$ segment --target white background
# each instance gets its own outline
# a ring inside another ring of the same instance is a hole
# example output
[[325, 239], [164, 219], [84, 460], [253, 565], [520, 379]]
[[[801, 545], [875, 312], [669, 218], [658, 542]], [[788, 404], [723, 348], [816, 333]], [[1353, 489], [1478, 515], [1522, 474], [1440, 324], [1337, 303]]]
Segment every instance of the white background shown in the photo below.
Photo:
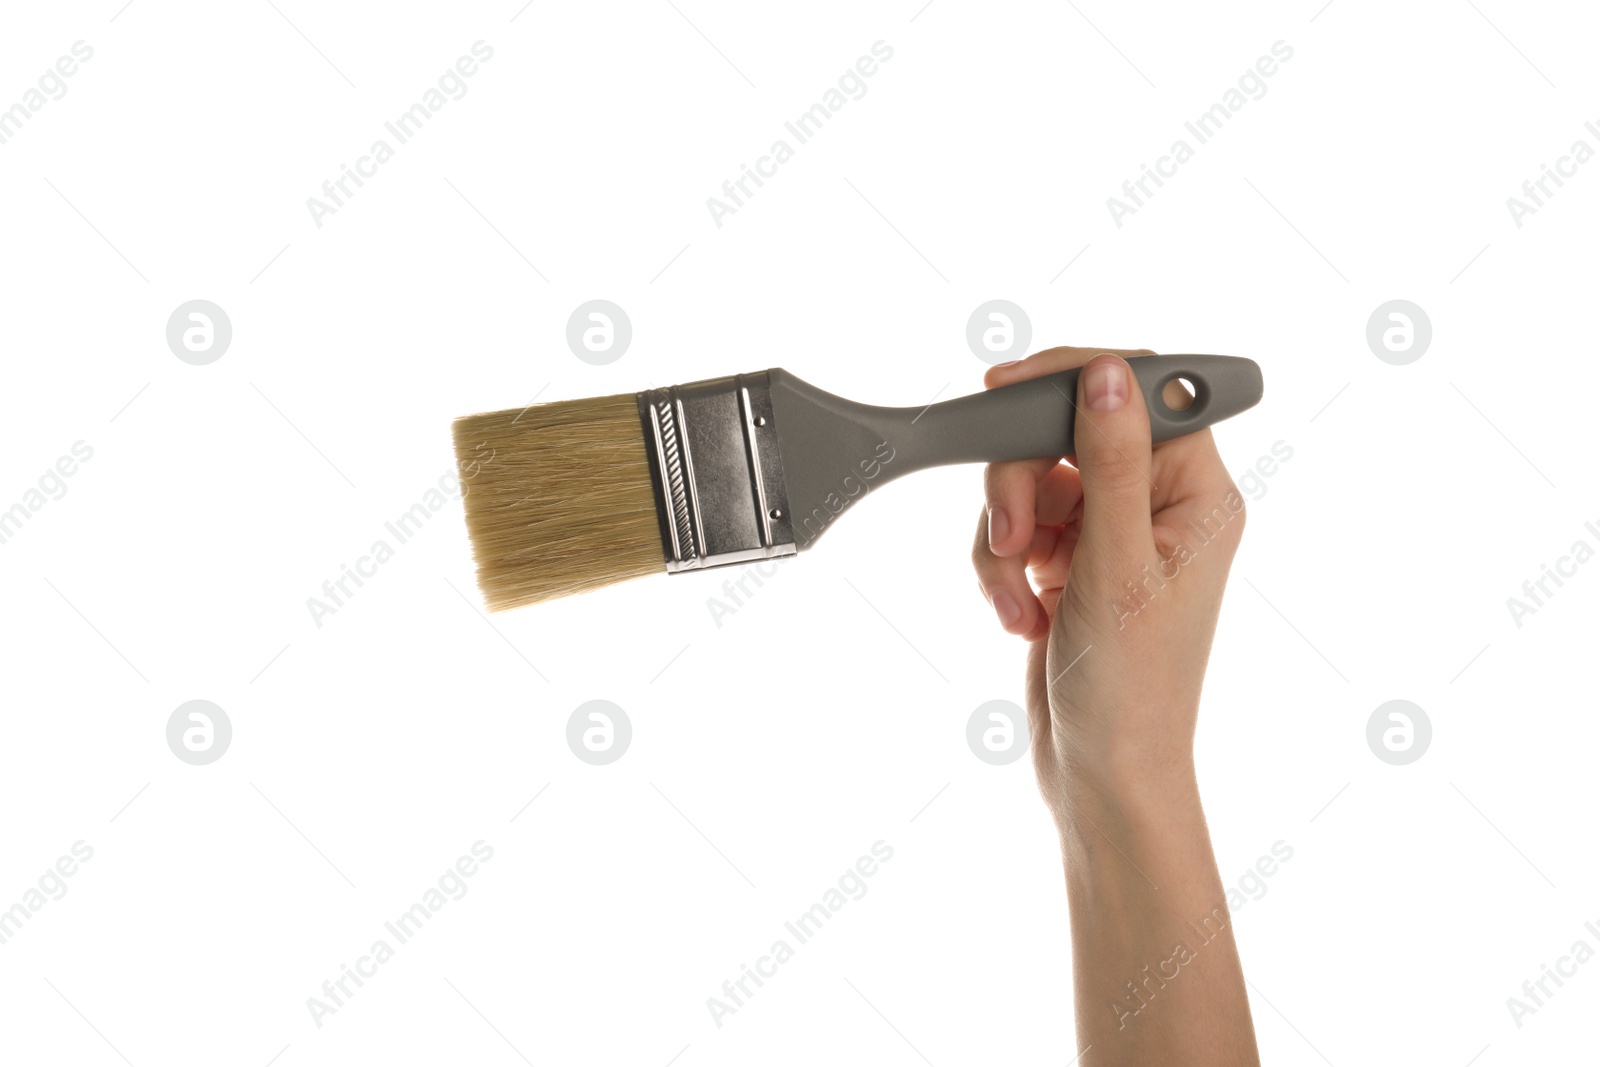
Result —
[[[79, 39], [95, 54], [0, 150], [4, 351], [0, 509], [19, 503], [80, 439], [94, 454], [0, 549], [5, 691], [0, 908], [12, 906], [80, 839], [94, 854], [0, 951], [0, 1059], [23, 1064], [350, 1063], [1064, 1063], [1074, 1055], [1066, 909], [1057, 846], [1026, 761], [992, 768], [966, 748], [966, 720], [982, 701], [1021, 698], [1022, 651], [977, 595], [967, 556], [981, 495], [976, 467], [890, 485], [716, 626], [706, 604], [736, 572], [656, 579], [485, 619], [456, 500], [318, 628], [306, 605], [449, 470], [454, 416], [776, 366], [859, 400], [910, 405], [978, 389], [983, 366], [964, 341], [967, 316], [993, 297], [1027, 309], [1035, 342], [1247, 354], [1265, 367], [1266, 400], [1217, 432], [1237, 476], [1282, 442], [1294, 451], [1253, 499], [1207, 682], [1197, 757], [1220, 868], [1232, 885], [1280, 840], [1294, 852], [1235, 918], [1264, 1060], [1276, 1064], [1555, 1063], [1592, 1055], [1600, 962], [1588, 964], [1518, 1028], [1505, 1003], [1600, 921], [1592, 789], [1600, 740], [1591, 675], [1600, 562], [1588, 564], [1518, 628], [1505, 603], [1597, 524], [1591, 314], [1600, 162], [1589, 163], [1519, 229], [1505, 202], [1600, 120], [1594, 13], [1583, 5], [1484, 1], [1180, 4], [730, 4], [712, 0], [346, 5], [112, 1], [8, 8], [0, 38], [0, 107], [10, 107]], [[817, 937], [719, 1029], [705, 1004], [881, 839], [895, 854]], [[1115, 226], [1105, 204], [1281, 39], [1294, 57], [1140, 212]], [[495, 53], [430, 123], [319, 229], [305, 206], [480, 39]], [[494, 858], [320, 1028], [306, 1004], [480, 839]], [[720, 229], [705, 205], [881, 39], [894, 57]], [[180, 763], [164, 740], [169, 714], [189, 699], [214, 700], [232, 719], [232, 747], [209, 767]], [[594, 297], [625, 307], [635, 336], [621, 360], [597, 369], [567, 351], [566, 318]], [[601, 697], [626, 709], [635, 737], [616, 764], [587, 766], [564, 743], [572, 709]], [[174, 307], [199, 297], [227, 310], [234, 341], [209, 367], [175, 359], [163, 333]], [[1380, 763], [1364, 739], [1372, 709], [1400, 697], [1427, 710], [1434, 741], [1411, 766]], [[1406, 367], [1380, 362], [1364, 339], [1369, 314], [1396, 297], [1427, 310], [1433, 345]]]

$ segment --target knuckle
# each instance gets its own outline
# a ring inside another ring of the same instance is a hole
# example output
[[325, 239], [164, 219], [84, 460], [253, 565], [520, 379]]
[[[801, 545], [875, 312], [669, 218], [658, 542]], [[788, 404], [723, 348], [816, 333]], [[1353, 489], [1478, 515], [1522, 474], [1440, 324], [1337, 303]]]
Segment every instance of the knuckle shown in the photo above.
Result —
[[1224, 488], [1210, 508], [1199, 520], [1202, 527], [1214, 538], [1220, 538], [1225, 545], [1238, 546], [1246, 523], [1248, 509], [1244, 498], [1229, 478], [1223, 481]]

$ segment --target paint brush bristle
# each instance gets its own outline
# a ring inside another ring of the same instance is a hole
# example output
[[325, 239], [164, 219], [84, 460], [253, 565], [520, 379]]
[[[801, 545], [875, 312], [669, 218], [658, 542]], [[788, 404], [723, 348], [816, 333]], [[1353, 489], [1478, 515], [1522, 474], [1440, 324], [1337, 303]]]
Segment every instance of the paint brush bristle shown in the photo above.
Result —
[[452, 427], [462, 486], [466, 520], [476, 562], [478, 583], [490, 610], [498, 611], [584, 591], [667, 570], [636, 394], [557, 402], [462, 417]]

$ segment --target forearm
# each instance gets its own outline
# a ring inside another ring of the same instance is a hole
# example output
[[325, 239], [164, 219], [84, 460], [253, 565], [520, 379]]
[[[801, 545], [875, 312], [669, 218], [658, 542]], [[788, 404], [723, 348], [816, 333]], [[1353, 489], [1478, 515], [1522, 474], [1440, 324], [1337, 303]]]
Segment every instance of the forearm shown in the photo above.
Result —
[[1178, 1063], [1200, 1067], [1259, 1063], [1243, 978], [1231, 921], [1191, 770], [1155, 783], [1079, 789], [1060, 818], [1071, 921], [1077, 1027], [1083, 1067]]
[[[1245, 987], [1226, 903], [1195, 786], [1192, 751], [1201, 685], [1229, 569], [1244, 526], [1244, 504], [1207, 431], [1153, 445], [1147, 401], [1129, 365], [1114, 352], [1063, 347], [989, 369], [985, 383], [997, 388], [1078, 366], [1072, 464], [1047, 460], [992, 464], [985, 472], [986, 505], [972, 550], [981, 585], [1005, 629], [1029, 641], [1027, 688], [1034, 760], [1042, 794], [1061, 833], [1071, 917], [1079, 1060], [1087, 1067], [1166, 1065], [1216, 1067], [1258, 1064]], [[1175, 370], [1162, 399], [1175, 409], [1185, 394]]]

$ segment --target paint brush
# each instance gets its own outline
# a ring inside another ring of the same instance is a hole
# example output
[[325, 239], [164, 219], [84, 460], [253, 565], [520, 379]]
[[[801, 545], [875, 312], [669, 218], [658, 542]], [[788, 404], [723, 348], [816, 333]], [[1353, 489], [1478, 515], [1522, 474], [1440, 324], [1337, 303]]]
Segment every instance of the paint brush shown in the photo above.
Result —
[[[462, 417], [452, 427], [479, 584], [491, 611], [509, 609], [659, 572], [677, 573], [798, 554], [811, 548], [850, 506], [884, 483], [927, 467], [1072, 455], [1078, 368], [918, 408], [874, 407], [828, 393], [779, 368], [635, 393], [555, 402]], [[1132, 356], [1127, 361], [1146, 402], [1155, 443], [1181, 436], [1249, 409], [1262, 397], [1261, 369], [1249, 359], [1211, 355]], [[1173, 408], [1163, 396], [1168, 384], [1181, 379], [1194, 395], [1186, 408]]]

